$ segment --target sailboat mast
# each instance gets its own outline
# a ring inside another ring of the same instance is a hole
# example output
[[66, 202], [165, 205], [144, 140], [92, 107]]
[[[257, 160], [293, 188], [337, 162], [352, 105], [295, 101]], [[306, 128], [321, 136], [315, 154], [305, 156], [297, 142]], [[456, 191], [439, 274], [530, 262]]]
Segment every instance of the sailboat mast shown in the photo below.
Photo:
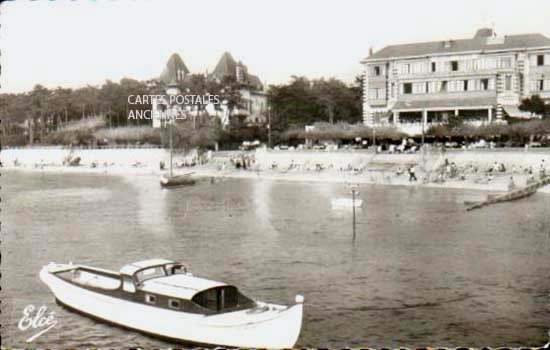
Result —
[[173, 159], [173, 134], [173, 120], [170, 120], [170, 133], [169, 137], [170, 149], [170, 170], [169, 174], [170, 178], [172, 177]]

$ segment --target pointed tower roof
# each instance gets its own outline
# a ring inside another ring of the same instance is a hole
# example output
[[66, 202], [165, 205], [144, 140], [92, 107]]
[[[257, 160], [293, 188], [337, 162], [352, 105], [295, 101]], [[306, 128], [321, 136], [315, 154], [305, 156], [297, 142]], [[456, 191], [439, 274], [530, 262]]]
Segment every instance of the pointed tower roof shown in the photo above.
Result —
[[188, 69], [182, 59], [177, 53], [173, 53], [170, 57], [163, 71], [160, 76], [159, 80], [167, 84], [176, 83], [184, 79], [185, 76], [191, 72]]
[[220, 59], [217, 64], [212, 74], [216, 78], [221, 80], [224, 76], [236, 76], [236, 68], [237, 64], [229, 52], [225, 52]]

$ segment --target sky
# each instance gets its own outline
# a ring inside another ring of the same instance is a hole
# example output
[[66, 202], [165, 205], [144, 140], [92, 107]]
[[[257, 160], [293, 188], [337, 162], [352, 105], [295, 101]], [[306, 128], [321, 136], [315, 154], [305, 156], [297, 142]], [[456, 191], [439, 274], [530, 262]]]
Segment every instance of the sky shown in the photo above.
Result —
[[37, 1], [16, 0], [0, 4], [0, 36], [1, 62], [0, 92], [21, 92], [31, 90], [37, 83], [53, 89], [58, 86], [75, 88], [89, 84], [99, 86], [108, 79], [117, 81], [125, 77], [143, 80], [159, 77], [171, 53], [179, 53], [192, 73], [212, 71], [223, 53], [228, 50], [236, 60], [240, 60], [266, 84], [286, 84], [294, 74], [311, 78], [334, 77], [350, 83], [361, 73], [360, 60], [367, 56], [371, 47], [376, 51], [387, 45], [425, 41], [470, 38], [481, 27], [494, 25], [498, 34], [541, 33], [550, 38], [550, 0], [499, 1], [493, 0], [418, 0], [414, 1], [302, 0], [118, 0]]

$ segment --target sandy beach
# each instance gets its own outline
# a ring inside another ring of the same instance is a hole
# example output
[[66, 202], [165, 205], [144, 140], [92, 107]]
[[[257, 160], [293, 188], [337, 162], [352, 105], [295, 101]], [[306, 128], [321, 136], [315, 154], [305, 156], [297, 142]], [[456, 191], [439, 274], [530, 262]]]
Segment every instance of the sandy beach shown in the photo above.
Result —
[[[541, 162], [550, 163], [550, 153], [543, 150], [530, 151], [514, 150], [497, 151], [477, 150], [438, 152], [428, 151], [424, 154], [376, 154], [364, 151], [271, 151], [259, 150], [255, 152], [222, 152], [212, 153], [206, 162], [201, 165], [179, 167], [187, 158], [180, 154], [174, 156], [174, 174], [192, 173], [199, 177], [214, 177], [259, 179], [279, 181], [322, 182], [411, 186], [468, 189], [499, 192], [507, 191], [511, 176], [518, 187], [524, 186], [529, 176], [526, 169], [532, 168], [537, 179]], [[162, 160], [168, 167], [169, 161], [169, 152], [163, 149], [74, 149], [71, 155], [81, 157], [80, 165], [76, 166], [63, 165], [63, 159], [71, 153], [69, 149], [57, 147], [3, 149], [0, 155], [3, 169], [38, 172], [110, 174], [124, 176], [160, 176], [167, 173], [167, 169], [161, 170], [159, 165]], [[458, 168], [463, 169], [474, 166], [479, 169], [476, 173], [466, 174], [461, 178], [447, 178], [441, 183], [434, 182], [435, 171], [445, 163], [455, 163]], [[491, 180], [487, 183], [485, 171], [496, 162], [505, 164], [507, 171], [494, 173]], [[252, 159], [247, 169], [237, 168], [231, 159]], [[408, 166], [415, 164], [417, 181], [409, 181]], [[538, 190], [550, 194], [550, 185]]]

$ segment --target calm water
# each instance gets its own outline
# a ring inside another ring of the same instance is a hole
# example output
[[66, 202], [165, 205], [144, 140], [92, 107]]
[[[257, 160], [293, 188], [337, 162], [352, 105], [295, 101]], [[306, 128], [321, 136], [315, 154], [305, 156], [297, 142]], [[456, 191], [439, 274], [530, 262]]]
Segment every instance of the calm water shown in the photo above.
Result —
[[373, 186], [362, 186], [363, 211], [358, 212], [357, 237], [352, 241], [351, 213], [331, 210], [330, 198], [349, 195], [343, 185], [237, 180], [227, 180], [212, 184], [208, 180], [192, 188], [161, 190], [155, 177], [137, 176], [131, 179], [94, 175], [64, 175], [3, 172], [2, 177], [2, 333], [4, 346], [25, 347], [24, 340], [36, 332], [18, 330], [17, 323], [26, 304], [45, 305], [56, 312], [60, 324], [36, 340], [39, 347], [113, 347], [122, 346], [167, 347], [171, 344], [133, 332], [102, 324], [68, 311], [55, 304], [53, 296], [37, 277], [40, 267], [50, 261], [65, 262], [71, 261], [117, 270], [126, 263], [152, 257], [181, 259], [188, 262], [194, 274], [235, 284], [246, 294], [256, 299], [280, 303], [291, 303], [296, 293], [304, 293], [306, 300], [302, 332], [297, 345], [317, 347], [482, 346], [540, 346], [548, 341], [546, 333], [550, 326], [550, 195], [538, 194], [518, 202], [502, 204], [467, 213], [462, 202], [481, 199], [483, 194], [471, 191]]

